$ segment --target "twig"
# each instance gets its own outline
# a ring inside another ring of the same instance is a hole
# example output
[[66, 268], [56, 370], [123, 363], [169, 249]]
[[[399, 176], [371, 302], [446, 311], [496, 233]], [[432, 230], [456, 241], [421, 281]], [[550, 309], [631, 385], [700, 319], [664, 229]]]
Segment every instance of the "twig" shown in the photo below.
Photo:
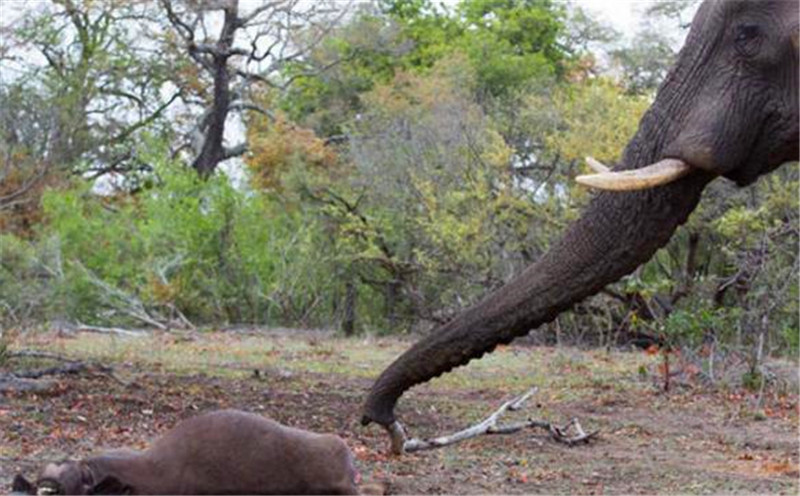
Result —
[[176, 327], [181, 327], [192, 330], [196, 330], [196, 327], [174, 304], [171, 303], [167, 305], [177, 318], [177, 321], [173, 319], [171, 322], [172, 325]]
[[118, 383], [127, 387], [129, 383], [119, 378], [111, 367], [95, 363], [88, 364], [84, 362], [70, 362], [62, 366], [51, 367], [43, 369], [29, 371], [15, 372], [11, 374], [12, 378], [23, 379], [38, 379], [45, 376], [52, 375], [75, 375], [84, 372], [96, 372], [106, 376]]
[[47, 172], [47, 167], [41, 167], [39, 171], [37, 172], [30, 178], [14, 191], [6, 195], [0, 195], [0, 210], [11, 208], [14, 205], [21, 202], [15, 201], [19, 198], [23, 196], [43, 179]]
[[113, 327], [103, 327], [84, 324], [77, 322], [75, 330], [78, 332], [91, 332], [109, 334], [117, 334], [132, 337], [143, 337], [147, 334], [147, 330], [130, 330]]
[[[599, 434], [599, 429], [586, 434], [577, 419], [573, 419], [565, 426], [559, 427], [549, 422], [532, 419], [526, 421], [503, 425], [498, 425], [498, 419], [507, 411], [513, 411], [521, 409], [526, 401], [539, 389], [535, 387], [525, 393], [504, 403], [488, 417], [477, 424], [452, 434], [429, 439], [408, 438], [404, 427], [398, 420], [386, 428], [390, 437], [392, 453], [399, 455], [403, 453], [430, 450], [455, 444], [465, 440], [483, 435], [502, 435], [515, 433], [527, 428], [539, 428], [547, 431], [554, 441], [572, 446], [576, 444], [588, 442]], [[569, 433], [571, 427], [578, 433], [572, 437]]]

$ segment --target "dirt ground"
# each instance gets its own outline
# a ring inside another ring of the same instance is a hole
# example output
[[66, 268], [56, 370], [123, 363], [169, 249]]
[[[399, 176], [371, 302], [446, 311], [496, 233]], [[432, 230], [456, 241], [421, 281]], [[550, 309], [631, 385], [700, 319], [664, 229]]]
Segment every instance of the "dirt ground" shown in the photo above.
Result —
[[[561, 423], [577, 416], [587, 429], [601, 429], [601, 434], [592, 444], [569, 447], [555, 442], [541, 432], [529, 431], [507, 436], [482, 436], [445, 449], [396, 457], [386, 455], [387, 441], [380, 428], [359, 426], [360, 406], [374, 376], [411, 342], [395, 339], [335, 339], [309, 332], [254, 332], [159, 334], [136, 338], [89, 334], [40, 333], [16, 338], [9, 351], [40, 350], [112, 367], [113, 375], [94, 368], [77, 374], [46, 376], [46, 387], [38, 392], [7, 391], [0, 393], [0, 492], [8, 491], [12, 476], [19, 471], [33, 478], [43, 463], [119, 447], [140, 448], [182, 419], [210, 409], [235, 408], [262, 413], [286, 424], [342, 436], [353, 450], [364, 484], [376, 484], [390, 494], [576, 493], [580, 494], [681, 493], [798, 494], [800, 473], [798, 454], [798, 399], [795, 387], [763, 393], [759, 412], [752, 411], [756, 393], [718, 389], [711, 391], [687, 383], [664, 394], [656, 385], [658, 358], [641, 353], [599, 352], [511, 346], [429, 384], [413, 389], [401, 401], [397, 413], [417, 437], [452, 432], [481, 419], [506, 400], [535, 384], [541, 388], [525, 410], [509, 414], [509, 420], [533, 417]], [[50, 361], [12, 358], [0, 366], [0, 374], [64, 365]]]

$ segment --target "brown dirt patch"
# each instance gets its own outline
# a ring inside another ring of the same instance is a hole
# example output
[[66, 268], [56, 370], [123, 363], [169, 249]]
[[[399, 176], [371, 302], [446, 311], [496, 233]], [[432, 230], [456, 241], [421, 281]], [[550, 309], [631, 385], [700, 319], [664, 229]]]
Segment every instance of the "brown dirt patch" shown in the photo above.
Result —
[[[800, 474], [798, 455], [798, 412], [796, 395], [775, 396], [767, 406], [770, 415], [758, 422], [746, 409], [750, 397], [740, 392], [726, 393], [684, 389], [666, 395], [648, 384], [634, 381], [614, 385], [607, 382], [585, 383], [567, 392], [574, 395], [562, 401], [548, 399], [556, 392], [543, 390], [521, 414], [561, 422], [577, 415], [588, 429], [601, 428], [600, 439], [587, 446], [566, 447], [535, 431], [509, 436], [481, 437], [451, 448], [396, 458], [385, 455], [386, 439], [378, 427], [363, 428], [358, 424], [363, 396], [371, 382], [369, 378], [348, 375], [347, 357], [323, 348], [320, 353], [293, 352], [295, 358], [327, 360], [336, 357], [336, 372], [318, 372], [315, 365], [286, 372], [287, 363], [265, 369], [256, 377], [250, 369], [229, 367], [225, 374], [176, 372], [129, 362], [110, 363], [129, 384], [121, 384], [100, 373], [58, 377], [56, 386], [47, 393], [7, 393], [0, 395], [0, 488], [7, 489], [14, 474], [20, 471], [32, 477], [46, 461], [81, 457], [100, 450], [123, 447], [140, 448], [183, 418], [216, 408], [235, 408], [262, 413], [286, 424], [317, 431], [334, 432], [345, 438], [355, 454], [365, 483], [378, 483], [390, 493], [499, 493], [508, 494], [537, 493], [620, 494], [643, 493], [797, 493]], [[510, 394], [491, 387], [471, 387], [467, 380], [463, 384], [435, 383], [412, 390], [402, 401], [398, 413], [417, 436], [461, 429], [468, 422], [490, 412]], [[524, 360], [549, 350], [526, 349], [513, 355], [513, 360]], [[379, 341], [358, 346], [381, 346]], [[581, 359], [591, 363], [591, 354]], [[403, 349], [405, 343], [391, 345]]]

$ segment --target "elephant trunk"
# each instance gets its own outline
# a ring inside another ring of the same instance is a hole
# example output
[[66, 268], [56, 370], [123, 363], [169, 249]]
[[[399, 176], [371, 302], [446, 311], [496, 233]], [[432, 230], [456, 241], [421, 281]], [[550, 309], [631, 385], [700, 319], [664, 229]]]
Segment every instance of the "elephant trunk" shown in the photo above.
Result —
[[[413, 346], [382, 373], [368, 395], [362, 423], [374, 421], [388, 427], [394, 422], [394, 404], [406, 390], [476, 358], [555, 318], [560, 312], [634, 270], [668, 242], [675, 229], [685, 221], [698, 202], [705, 186], [719, 174], [746, 185], [786, 160], [797, 160], [797, 2], [734, 2], [706, 1], [699, 7], [686, 42], [676, 62], [641, 121], [636, 136], [630, 141], [616, 170], [640, 169], [651, 164], [680, 161], [690, 166], [690, 171], [674, 182], [637, 192], [609, 192], [598, 194], [581, 217], [543, 257], [523, 273]], [[729, 43], [731, 32], [737, 36]]]
[[[365, 425], [373, 421], [385, 426], [394, 422], [394, 407], [400, 396], [411, 387], [429, 380], [490, 352], [499, 344], [505, 344], [552, 320], [561, 312], [631, 272], [666, 244], [678, 226], [684, 223], [699, 201], [703, 188], [716, 176], [694, 168], [688, 175], [670, 184], [653, 189], [633, 192], [605, 192], [597, 195], [582, 216], [546, 254], [514, 279], [420, 341], [398, 358], [378, 378], [368, 396], [362, 421]], [[627, 169], [638, 168], [659, 158], [661, 146], [645, 146], [648, 126], [642, 126], [638, 135], [627, 147], [622, 168]], [[654, 118], [654, 113], [649, 113], [644, 122]]]

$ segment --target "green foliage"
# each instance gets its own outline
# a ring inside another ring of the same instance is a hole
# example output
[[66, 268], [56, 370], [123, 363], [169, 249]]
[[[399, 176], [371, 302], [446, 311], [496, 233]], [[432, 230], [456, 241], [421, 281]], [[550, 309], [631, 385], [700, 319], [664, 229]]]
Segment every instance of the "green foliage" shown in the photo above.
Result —
[[319, 217], [333, 230], [329, 251], [334, 253], [345, 283], [356, 284], [358, 313], [362, 326], [381, 329], [407, 329], [419, 324], [419, 318], [436, 320], [450, 314], [491, 287], [497, 286], [509, 269], [522, 264], [520, 247], [530, 244], [533, 230], [530, 226], [536, 207], [514, 181], [508, 168], [513, 152], [474, 98], [473, 88], [477, 77], [466, 55], [454, 55], [451, 59], [438, 62], [427, 73], [400, 71], [390, 83], [378, 85], [364, 96], [361, 114], [350, 122], [348, 154], [352, 164], [346, 175], [326, 178], [318, 174], [293, 174], [292, 188], [306, 192], [318, 206]]
[[659, 301], [671, 301], [670, 310], [656, 315], [654, 320], [639, 320], [634, 323], [665, 337], [674, 345], [697, 347], [711, 339], [724, 349], [746, 350], [755, 364], [760, 356], [778, 350], [787, 353], [796, 353], [798, 348], [798, 287], [796, 275], [798, 270], [798, 208], [796, 192], [799, 185], [797, 166], [786, 166], [744, 192], [724, 183], [712, 185], [707, 198], [684, 229], [680, 230], [665, 249], [659, 251], [654, 259], [624, 281], [625, 292], [639, 295], [648, 301], [651, 307], [661, 308]]
[[8, 57], [11, 86], [19, 85], [43, 100], [47, 113], [37, 137], [47, 142], [47, 158], [52, 168], [59, 168], [81, 173], [94, 169], [98, 162], [114, 162], [117, 171], [140, 166], [134, 158], [142, 129], [147, 127], [150, 134], [172, 135], [171, 126], [165, 125], [164, 112], [177, 94], [170, 99], [168, 83], [173, 68], [162, 52], [143, 40], [150, 37], [154, 20], [153, 5], [146, 2], [120, 2], [113, 0], [40, 2], [35, 8], [28, 7], [13, 24], [5, 26], [4, 35], [9, 38]]
[[[668, 3], [652, 9], [634, 46], [612, 45], [614, 33], [579, 10], [550, 0], [468, 0], [441, 6], [429, 0], [386, 0], [361, 5], [338, 25], [295, 30], [292, 39], [301, 46], [327, 31], [328, 35], [309, 52], [280, 67], [286, 89], [241, 95], [270, 114], [246, 117], [245, 185], [235, 185], [223, 174], [204, 180], [173, 161], [173, 128], [186, 127], [189, 113], [163, 113], [165, 79], [175, 79], [184, 99], [207, 99], [209, 84], [170, 34], [163, 39], [167, 62], [138, 57], [132, 38], [146, 31], [115, 20], [114, 15], [150, 13], [148, 3], [77, 2], [81, 16], [35, 14], [18, 23], [13, 36], [55, 56], [45, 69], [26, 72], [32, 77], [0, 86], [2, 163], [0, 197], [0, 318], [4, 325], [51, 319], [134, 326], [180, 322], [183, 316], [198, 324], [224, 322], [336, 327], [377, 332], [423, 331], [448, 319], [534, 262], [578, 215], [590, 195], [572, 181], [588, 155], [612, 165], [619, 160], [674, 53], [673, 25], [684, 17], [692, 0]], [[721, 347], [788, 353], [798, 349], [798, 169], [788, 165], [743, 191], [722, 180], [711, 183], [699, 208], [653, 260], [537, 333], [544, 341], [609, 344], [639, 330], [656, 334], [675, 347], [701, 347], [710, 340]], [[66, 183], [57, 175], [31, 188], [23, 213], [13, 194], [28, 183], [44, 158], [80, 171], [116, 167], [118, 157], [135, 164], [137, 174], [124, 177], [125, 191], [100, 194], [89, 173]], [[604, 42], [618, 74], [602, 75], [591, 48]], [[88, 113], [107, 106], [120, 112]], [[64, 13], [60, 2], [51, 11]]]
[[735, 336], [742, 309], [721, 307], [714, 308], [707, 306], [701, 301], [692, 308], [680, 309], [671, 313], [663, 323], [663, 334], [673, 346], [677, 344], [694, 347], [698, 347], [702, 345], [704, 339], [716, 339], [725, 343]]
[[0, 326], [4, 327], [19, 323], [39, 316], [50, 292], [37, 276], [39, 274], [35, 248], [24, 241], [12, 235], [2, 234], [0, 238]]
[[[751, 391], [756, 391], [760, 390], [763, 384], [764, 378], [762, 373], [756, 369], [752, 369], [743, 374], [742, 379], [742, 385], [747, 389]], [[761, 412], [756, 412], [755, 416], [755, 420], [766, 420], [766, 416]]]
[[[235, 190], [223, 175], [203, 181], [191, 170], [163, 161], [156, 168], [156, 185], [135, 197], [123, 195], [104, 197], [92, 193], [88, 184], [76, 180], [72, 187], [47, 193], [43, 201], [47, 221], [40, 234], [41, 243], [29, 243], [4, 235], [0, 257], [4, 318], [20, 317], [23, 302], [36, 306], [39, 314], [91, 323], [142, 323], [130, 308], [140, 308], [150, 316], [167, 318], [176, 310], [197, 322], [260, 322], [322, 325], [315, 312], [325, 305], [325, 292], [331, 277], [324, 256], [317, 252], [319, 229], [300, 209], [286, 210], [267, 195]], [[41, 253], [45, 248], [54, 252], [55, 268]], [[34, 287], [29, 285], [43, 270], [45, 274]], [[163, 147], [152, 153], [163, 156]]]
[[[411, 48], [403, 39], [397, 25], [381, 17], [368, 5], [362, 5], [354, 20], [336, 30], [334, 35], [327, 38], [311, 52], [308, 58], [300, 63], [288, 64], [285, 69], [286, 76], [296, 80], [280, 101], [281, 108], [295, 121], [305, 120], [306, 124], [325, 136], [341, 134], [343, 122], [361, 109], [360, 94], [372, 89], [375, 84], [390, 80], [399, 64], [398, 58]], [[321, 71], [320, 76], [305, 76], [307, 72]]]
[[796, 356], [800, 350], [800, 329], [796, 326], [788, 325], [782, 328], [781, 337], [786, 346], [778, 349], [784, 349], [788, 351], [787, 355]]
[[630, 94], [643, 95], [653, 94], [671, 66], [674, 61], [676, 54], [666, 37], [656, 32], [645, 31], [637, 35], [632, 46], [613, 51], [612, 56], [616, 64], [621, 68], [623, 75], [623, 83]]
[[565, 87], [556, 95], [554, 104], [559, 113], [562, 122], [560, 126], [549, 130], [547, 144], [567, 159], [583, 161], [584, 157], [591, 156], [604, 163], [612, 164], [620, 158], [625, 146], [635, 133], [640, 119], [650, 102], [646, 98], [625, 96], [622, 90], [612, 80], [605, 78], [597, 78]]
[[565, 11], [562, 4], [543, 0], [469, 0], [461, 3], [457, 10], [461, 23], [460, 38], [454, 44], [467, 54], [477, 73], [479, 94], [498, 96], [504, 95], [534, 79], [563, 71], [563, 63], [567, 57], [563, 47], [557, 41], [564, 28]]
[[[308, 62], [314, 67], [321, 68], [336, 60], [341, 61], [321, 77], [299, 77], [297, 87], [289, 92], [282, 104], [294, 119], [303, 119], [321, 135], [339, 134], [345, 121], [363, 109], [362, 96], [377, 85], [387, 83], [398, 71], [427, 72], [440, 61], [464, 54], [475, 77], [471, 87], [479, 101], [485, 104], [492, 98], [506, 97], [540, 79], [565, 72], [569, 49], [563, 46], [561, 38], [565, 31], [566, 11], [562, 4], [545, 0], [464, 0], [452, 11], [444, 7], [434, 8], [428, 0], [384, 0], [377, 11], [364, 7], [353, 21], [340, 29], [322, 46], [315, 50]], [[290, 68], [287, 75], [295, 76], [298, 70]]]

